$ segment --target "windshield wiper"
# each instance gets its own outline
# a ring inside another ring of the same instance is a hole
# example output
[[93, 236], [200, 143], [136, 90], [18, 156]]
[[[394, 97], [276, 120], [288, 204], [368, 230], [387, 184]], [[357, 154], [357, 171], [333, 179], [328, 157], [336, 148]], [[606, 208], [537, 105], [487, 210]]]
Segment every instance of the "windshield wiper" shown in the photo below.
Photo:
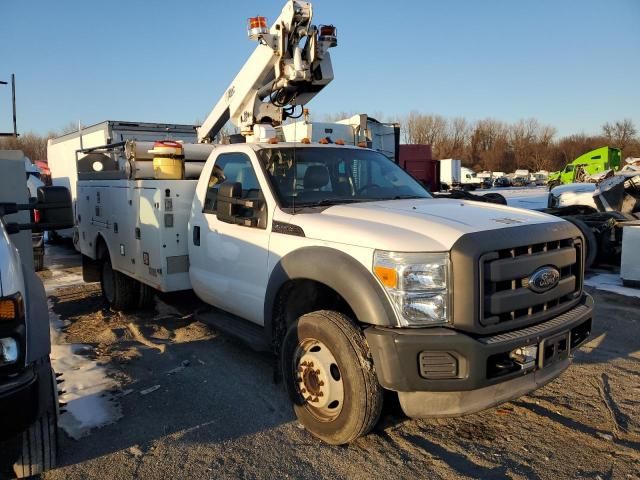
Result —
[[323, 199], [318, 201], [309, 203], [296, 203], [296, 207], [304, 208], [309, 207], [316, 207], [337, 205], [351, 203], [355, 203], [363, 201], [362, 199]]
[[399, 195], [392, 198], [393, 200], [408, 199], [426, 199], [430, 197], [426, 197], [414, 195]]

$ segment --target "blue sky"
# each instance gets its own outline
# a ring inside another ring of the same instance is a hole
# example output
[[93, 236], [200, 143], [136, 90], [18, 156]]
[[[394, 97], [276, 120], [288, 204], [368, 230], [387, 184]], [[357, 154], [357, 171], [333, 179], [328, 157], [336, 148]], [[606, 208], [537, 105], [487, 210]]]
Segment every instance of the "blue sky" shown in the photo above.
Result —
[[[451, 117], [464, 116], [471, 120], [489, 117], [510, 121], [533, 117], [557, 127], [561, 135], [580, 132], [597, 133], [604, 122], [630, 117], [640, 129], [640, 0], [533, 0], [361, 1], [315, 0], [315, 22], [338, 25], [340, 46], [332, 51], [336, 80], [308, 105], [316, 119], [333, 112], [382, 112], [391, 118], [414, 110]], [[246, 38], [246, 18], [260, 13], [274, 21], [285, 0], [216, 1], [212, 0], [169, 1], [7, 0], [0, 5], [0, 79], [7, 80], [13, 71], [17, 76], [19, 130], [45, 133], [77, 120], [89, 125], [106, 119], [191, 123], [206, 116], [256, 45]], [[0, 86], [0, 132], [10, 128], [10, 91]]]

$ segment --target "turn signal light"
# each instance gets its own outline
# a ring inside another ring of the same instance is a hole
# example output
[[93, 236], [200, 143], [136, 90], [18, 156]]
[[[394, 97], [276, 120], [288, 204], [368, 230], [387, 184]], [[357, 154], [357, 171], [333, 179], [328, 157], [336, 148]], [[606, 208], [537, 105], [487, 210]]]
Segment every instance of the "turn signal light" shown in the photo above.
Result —
[[19, 293], [17, 295], [0, 299], [0, 321], [12, 321], [22, 317], [24, 314], [24, 305], [22, 297]]
[[320, 139], [319, 142], [321, 144], [325, 145], [330, 143], [328, 138], [325, 137], [325, 138]]
[[268, 140], [268, 144], [278, 144], [279, 142], [277, 137], [273, 137]]
[[396, 288], [398, 284], [398, 280], [397, 271], [393, 268], [381, 266], [374, 266], [374, 271], [377, 277], [384, 286], [391, 288]]
[[311, 142], [309, 138], [307, 137], [303, 138], [302, 137], [301, 143], [304, 144], [310, 144]]
[[16, 315], [16, 308], [15, 303], [11, 300], [0, 300], [0, 319], [5, 320], [10, 320], [15, 319]]
[[338, 145], [343, 145], [341, 146], [345, 145], [345, 141], [343, 139], [339, 139], [335, 141], [335, 144]]

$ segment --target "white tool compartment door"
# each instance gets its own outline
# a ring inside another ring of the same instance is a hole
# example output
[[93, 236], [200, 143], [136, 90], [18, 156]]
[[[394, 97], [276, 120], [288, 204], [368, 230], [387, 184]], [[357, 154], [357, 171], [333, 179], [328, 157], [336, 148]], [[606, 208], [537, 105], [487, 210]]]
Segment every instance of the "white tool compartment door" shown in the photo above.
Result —
[[163, 270], [163, 260], [161, 244], [162, 240], [162, 235], [159, 209], [160, 195], [157, 189], [145, 187], [139, 189], [139, 226], [136, 232], [139, 248], [138, 262], [140, 275], [144, 278], [147, 283], [162, 291], [160, 284], [165, 273]]
[[[263, 311], [267, 280], [267, 270], [268, 248], [270, 231], [266, 221], [254, 227], [244, 226], [221, 221], [216, 218], [217, 192], [221, 182], [240, 182], [242, 186], [243, 198], [264, 199], [263, 192], [251, 160], [248, 154], [238, 152], [222, 153], [217, 157], [208, 183], [201, 216], [194, 212], [192, 228], [199, 226], [200, 230], [198, 241], [199, 245], [190, 245], [190, 276], [192, 285], [197, 294], [205, 301], [258, 324], [263, 324]], [[263, 208], [267, 209], [266, 203]]]

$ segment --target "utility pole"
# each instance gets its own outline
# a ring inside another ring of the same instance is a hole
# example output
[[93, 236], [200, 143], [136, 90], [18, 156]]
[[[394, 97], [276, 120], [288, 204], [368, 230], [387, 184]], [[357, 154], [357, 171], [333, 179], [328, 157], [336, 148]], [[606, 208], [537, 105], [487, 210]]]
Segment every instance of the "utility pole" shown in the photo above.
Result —
[[[13, 123], [13, 132], [6, 133], [0, 132], [0, 137], [11, 137], [18, 138], [17, 127], [16, 100], [15, 78], [15, 74], [11, 74], [12, 103]], [[0, 85], [8, 85], [8, 82], [0, 80]]]

